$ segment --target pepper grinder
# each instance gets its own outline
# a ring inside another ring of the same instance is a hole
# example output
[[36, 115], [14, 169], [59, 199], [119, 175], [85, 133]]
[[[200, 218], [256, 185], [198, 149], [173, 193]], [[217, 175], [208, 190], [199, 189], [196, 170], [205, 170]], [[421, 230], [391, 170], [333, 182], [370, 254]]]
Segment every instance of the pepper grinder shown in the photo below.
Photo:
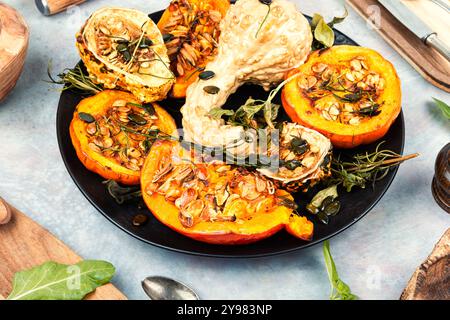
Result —
[[43, 15], [47, 16], [55, 14], [64, 10], [68, 7], [74, 5], [80, 4], [86, 1], [87, 0], [35, 0], [36, 5], [39, 10]]
[[435, 166], [435, 173], [432, 184], [432, 192], [435, 199], [438, 204], [448, 213], [450, 213], [450, 143], [442, 148], [438, 155], [436, 159]]

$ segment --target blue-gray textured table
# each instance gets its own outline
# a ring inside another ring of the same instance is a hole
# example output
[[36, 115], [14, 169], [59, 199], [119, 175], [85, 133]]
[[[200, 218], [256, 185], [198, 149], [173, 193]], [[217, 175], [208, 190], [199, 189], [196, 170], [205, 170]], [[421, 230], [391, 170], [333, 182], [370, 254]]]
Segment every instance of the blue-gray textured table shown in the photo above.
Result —
[[[206, 299], [328, 299], [329, 287], [320, 245], [292, 254], [257, 259], [239, 260], [206, 258], [174, 253], [145, 244], [126, 234], [110, 223], [92, 207], [73, 183], [65, 168], [58, 150], [55, 128], [55, 118], [59, 95], [57, 89], [44, 82], [48, 63], [51, 59], [55, 72], [75, 65], [79, 58], [74, 45], [74, 35], [85, 19], [97, 8], [109, 5], [133, 7], [148, 13], [163, 9], [169, 1], [137, 1], [101, 0], [91, 1], [52, 17], [44, 17], [35, 8], [33, 0], [5, 0], [20, 11], [29, 24], [31, 34], [29, 50], [24, 71], [15, 89], [0, 105], [0, 195], [48, 229], [84, 257], [111, 261], [118, 268], [114, 283], [131, 299], [146, 299], [139, 282], [147, 275], [160, 274], [178, 279], [191, 285]], [[431, 104], [431, 96], [450, 102], [449, 95], [429, 84], [370, 28], [353, 10], [348, 19], [337, 27], [362, 45], [376, 49], [394, 64], [402, 80], [403, 92], [403, 106], [406, 122], [406, 140], [405, 153], [421, 152], [421, 156], [402, 165], [391, 187], [379, 204], [364, 219], [331, 240], [332, 251], [341, 276], [362, 299], [397, 299], [415, 269], [428, 254], [437, 240], [450, 225], [450, 217], [435, 204], [430, 189], [434, 168], [434, 160], [440, 148], [449, 141], [450, 125]], [[335, 0], [317, 1], [296, 1], [305, 14], [321, 13], [328, 17], [342, 12], [342, 1]]]

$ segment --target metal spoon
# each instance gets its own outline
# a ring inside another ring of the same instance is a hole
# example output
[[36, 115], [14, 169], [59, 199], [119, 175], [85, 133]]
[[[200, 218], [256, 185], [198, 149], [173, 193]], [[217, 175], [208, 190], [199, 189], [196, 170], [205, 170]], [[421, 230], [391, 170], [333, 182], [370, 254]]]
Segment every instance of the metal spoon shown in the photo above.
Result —
[[146, 278], [142, 282], [142, 286], [147, 295], [153, 300], [199, 300], [199, 296], [189, 287], [182, 283], [172, 279], [160, 276], [151, 276]]

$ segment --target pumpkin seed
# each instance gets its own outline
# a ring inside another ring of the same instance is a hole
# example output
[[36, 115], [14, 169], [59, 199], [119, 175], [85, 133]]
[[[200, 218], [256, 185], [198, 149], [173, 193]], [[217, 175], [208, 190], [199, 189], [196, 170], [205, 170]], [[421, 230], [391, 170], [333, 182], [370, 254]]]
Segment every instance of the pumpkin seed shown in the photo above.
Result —
[[334, 198], [333, 196], [329, 196], [325, 198], [322, 202], [320, 206], [320, 210], [323, 211], [324, 211], [325, 208], [333, 202]]
[[206, 86], [202, 89], [206, 92], [210, 94], [217, 94], [220, 90], [221, 89], [215, 86]]
[[266, 5], [270, 5], [272, 2], [272, 0], [259, 0], [259, 2]]
[[156, 114], [156, 111], [154, 107], [151, 103], [147, 104], [144, 104], [143, 106], [147, 113], [152, 116]]
[[94, 123], [90, 123], [87, 127], [86, 130], [88, 134], [93, 135], [97, 132], [97, 124], [93, 122]]
[[301, 167], [302, 165], [301, 161], [297, 160], [290, 160], [292, 161], [288, 161], [284, 163], [284, 167], [285, 167], [289, 170], [294, 170], [298, 167]]
[[91, 123], [95, 121], [95, 119], [91, 114], [83, 112], [79, 112], [78, 115], [80, 119], [87, 123]]
[[212, 71], [206, 70], [204, 71], [199, 74], [199, 78], [202, 80], [207, 80], [213, 78], [215, 75], [216, 74]]
[[138, 125], [143, 125], [147, 124], [147, 120], [145, 119], [141, 116], [135, 113], [132, 113], [128, 115], [128, 119], [132, 122]]
[[117, 51], [122, 52], [128, 51], [128, 45], [125, 43], [119, 43], [117, 46]]
[[143, 38], [139, 44], [139, 48], [144, 49], [142, 48], [147, 48], [153, 45], [153, 41], [152, 40], [147, 38]]
[[329, 221], [329, 217], [328, 216], [325, 212], [321, 211], [317, 214], [318, 219], [319, 219], [322, 223], [327, 225]]
[[129, 62], [131, 59], [131, 53], [127, 50], [123, 52], [123, 57], [126, 62]]
[[135, 226], [141, 226], [145, 224], [148, 220], [148, 216], [143, 214], [138, 214], [133, 217], [132, 224]]
[[163, 40], [165, 43], [171, 41], [174, 37], [172, 34], [168, 33], [167, 34], [163, 34]]
[[309, 149], [309, 145], [307, 141], [299, 137], [294, 137], [291, 141], [290, 145], [291, 149], [296, 155], [300, 155], [306, 153]]
[[323, 212], [328, 216], [335, 216], [339, 211], [341, 206], [339, 201], [337, 200], [335, 200], [333, 201], [323, 208]]

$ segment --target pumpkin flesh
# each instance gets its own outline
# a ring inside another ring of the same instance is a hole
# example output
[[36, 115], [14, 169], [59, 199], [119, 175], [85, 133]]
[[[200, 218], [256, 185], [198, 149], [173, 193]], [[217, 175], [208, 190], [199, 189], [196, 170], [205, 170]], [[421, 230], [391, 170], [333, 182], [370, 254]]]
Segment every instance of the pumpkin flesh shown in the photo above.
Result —
[[[115, 118], [117, 109], [123, 106], [129, 110], [128, 114], [136, 114], [146, 112], [141, 106], [139, 100], [129, 93], [115, 90], [105, 90], [94, 96], [83, 99], [77, 107], [70, 125], [70, 136], [78, 157], [87, 169], [100, 175], [104, 178], [113, 180], [128, 185], [139, 185], [141, 160], [143, 164], [143, 160], [151, 145], [145, 146], [143, 142], [146, 138], [118, 129], [120, 127], [132, 130], [150, 130], [150, 127], [157, 128], [163, 132], [170, 134], [176, 134], [176, 125], [172, 117], [162, 108], [155, 103], [151, 104], [154, 116], [142, 115], [148, 121], [144, 126], [128, 122], [122, 122]], [[96, 122], [89, 123], [80, 118], [80, 113], [92, 116]], [[110, 119], [107, 123], [103, 122], [106, 117]], [[129, 120], [126, 115], [124, 121]], [[142, 159], [135, 163], [138, 159]]]
[[287, 78], [298, 73], [302, 74], [295, 78], [284, 87], [282, 94], [283, 107], [292, 120], [320, 132], [329, 138], [334, 146], [338, 148], [352, 148], [362, 144], [368, 144], [380, 139], [385, 135], [401, 111], [401, 94], [400, 81], [394, 67], [378, 53], [371, 49], [353, 46], [336, 46], [326, 50], [313, 52], [305, 64], [289, 72]]
[[173, 0], [163, 14], [157, 25], [163, 35], [167, 40], [166, 45], [171, 63], [171, 68], [176, 76], [176, 81], [172, 88], [171, 95], [176, 98], [181, 98], [186, 96], [186, 91], [189, 85], [196, 81], [201, 71], [203, 71], [206, 64], [214, 58], [217, 52], [217, 45], [220, 33], [219, 26], [221, 20], [225, 15], [230, 5], [229, 0]]
[[[163, 189], [164, 184], [155, 186], [155, 176], [161, 173], [161, 164], [167, 163], [168, 159], [186, 159], [186, 156], [180, 157], [180, 148], [174, 142], [160, 141], [153, 145], [142, 170], [141, 181], [142, 192], [145, 203], [159, 221], [179, 233], [199, 241], [215, 244], [230, 245], [252, 243], [269, 237], [284, 228], [292, 221], [291, 217], [293, 209], [274, 201], [282, 199], [292, 204], [292, 197], [286, 192], [282, 190], [275, 190], [272, 196], [268, 195], [265, 191], [258, 195], [245, 195], [241, 193], [239, 198], [234, 188], [240, 188], [241, 184], [229, 188], [230, 194], [221, 212], [216, 215], [209, 214], [209, 218], [204, 218], [205, 212], [210, 212], [208, 206], [194, 218], [194, 222], [187, 225], [185, 220], [180, 217], [189, 205], [183, 204], [183, 197], [178, 194], [171, 199], [170, 190], [163, 193], [157, 191]], [[229, 168], [228, 171], [221, 169], [222, 164], [213, 164], [195, 163], [196, 168], [206, 168], [208, 179], [206, 183], [207, 188], [202, 187], [194, 201], [201, 199], [206, 199], [205, 194], [211, 194], [211, 190], [216, 190], [221, 178], [227, 179], [227, 189], [234, 180], [227, 177], [243, 180], [255, 179], [255, 174], [244, 172], [235, 174], [236, 168]], [[309, 235], [305, 231], [299, 238], [310, 241], [313, 232], [312, 223], [305, 219], [301, 222], [311, 226]], [[215, 203], [221, 203], [216, 192]], [[188, 184], [195, 185], [195, 180], [189, 180]], [[265, 200], [267, 205], [257, 205]], [[264, 181], [268, 183], [263, 177], [257, 176]], [[221, 171], [220, 175], [217, 171]]]

